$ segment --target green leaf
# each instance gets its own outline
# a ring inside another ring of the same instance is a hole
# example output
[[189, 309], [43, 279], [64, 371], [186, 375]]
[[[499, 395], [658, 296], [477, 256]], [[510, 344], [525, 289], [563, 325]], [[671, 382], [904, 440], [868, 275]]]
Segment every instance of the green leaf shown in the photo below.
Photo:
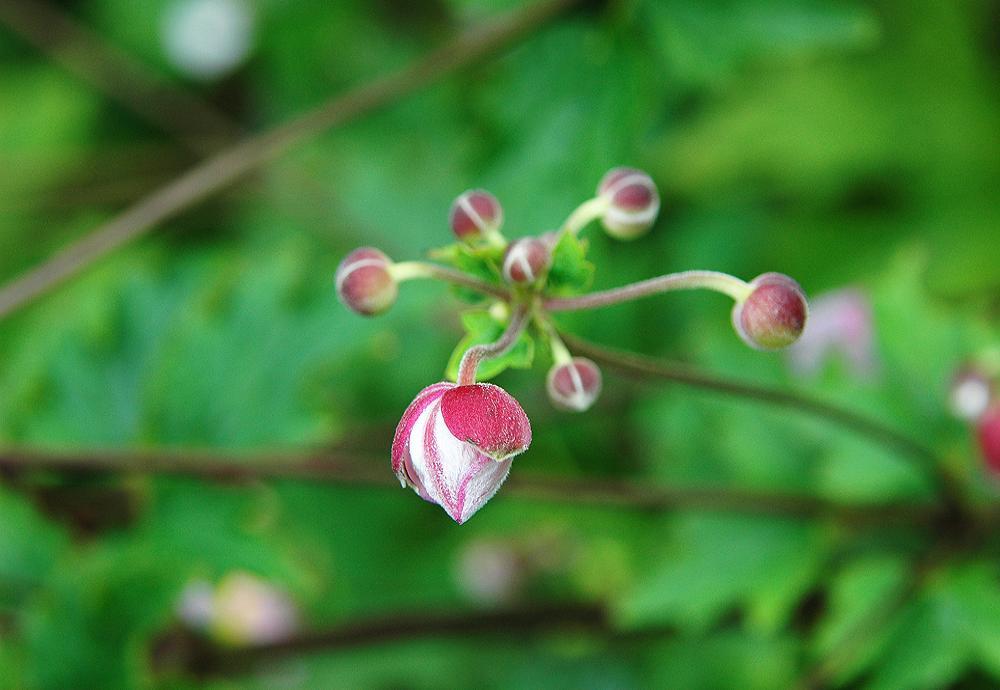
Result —
[[[504, 249], [493, 245], [480, 245], [474, 246], [461, 242], [430, 251], [431, 258], [447, 263], [461, 271], [491, 283], [503, 285], [501, 267]], [[480, 293], [458, 286], [452, 286], [453, 291], [463, 300], [473, 303], [480, 303], [484, 300]]]
[[667, 622], [680, 624], [690, 629], [703, 629], [711, 625], [731, 606], [741, 604], [749, 608], [749, 623], [758, 630], [772, 633], [783, 624], [798, 601], [816, 577], [826, 552], [822, 532], [815, 526], [789, 519], [699, 515], [686, 515], [679, 525], [672, 544], [663, 551], [662, 561], [649, 567], [644, 577], [624, 600], [620, 613], [624, 623], [637, 626]]
[[548, 276], [547, 284], [549, 291], [555, 294], [574, 294], [587, 290], [592, 283], [595, 270], [594, 264], [586, 260], [587, 242], [570, 233], [564, 233], [553, 250], [551, 267]]
[[[468, 310], [462, 314], [461, 318], [466, 334], [453, 351], [446, 370], [446, 377], [453, 381], [457, 379], [460, 362], [466, 350], [473, 345], [495, 342], [503, 333], [507, 322], [498, 320], [486, 310]], [[531, 367], [534, 357], [535, 349], [533, 337], [525, 331], [508, 351], [501, 356], [485, 360], [479, 365], [477, 379], [482, 380], [493, 378], [509, 367], [525, 369]]]

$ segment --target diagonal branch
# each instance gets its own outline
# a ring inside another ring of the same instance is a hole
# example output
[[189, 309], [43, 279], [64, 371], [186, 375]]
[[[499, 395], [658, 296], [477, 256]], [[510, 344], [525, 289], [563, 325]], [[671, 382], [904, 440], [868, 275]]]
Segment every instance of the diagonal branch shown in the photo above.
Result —
[[[130, 473], [183, 476], [238, 483], [257, 480], [276, 479], [329, 483], [341, 485], [399, 489], [388, 468], [387, 451], [377, 458], [371, 453], [355, 453], [344, 451], [259, 453], [251, 455], [224, 454], [201, 451], [157, 450], [134, 451], [73, 450], [62, 452], [12, 448], [0, 451], [0, 473], [17, 476], [27, 472], [50, 472], [59, 474], [93, 476]], [[636, 482], [611, 479], [585, 479], [517, 473], [508, 480], [503, 489], [504, 496], [526, 500], [659, 511], [683, 509], [811, 518], [831, 518], [850, 525], [894, 524], [901, 525], [934, 525], [942, 517], [940, 506], [926, 502], [900, 502], [854, 506], [833, 503], [818, 497], [750, 491], [728, 487], [652, 486]]]
[[577, 4], [581, 0], [542, 0], [481, 26], [471, 28], [411, 65], [353, 89], [287, 123], [235, 145], [205, 160], [163, 187], [142, 199], [119, 215], [63, 249], [47, 261], [0, 288], [0, 319], [158, 224], [217, 192], [249, 172], [281, 155], [294, 146], [332, 127], [344, 124], [396, 101], [456, 71], [509, 47]]

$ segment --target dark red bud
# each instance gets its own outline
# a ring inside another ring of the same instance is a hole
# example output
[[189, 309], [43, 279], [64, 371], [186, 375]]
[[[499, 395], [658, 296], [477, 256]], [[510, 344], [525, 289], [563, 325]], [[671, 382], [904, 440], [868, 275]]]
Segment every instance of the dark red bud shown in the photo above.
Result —
[[754, 349], [771, 350], [784, 348], [796, 341], [804, 329], [808, 311], [806, 297], [798, 283], [786, 275], [775, 273], [766, 273], [754, 279], [750, 284], [753, 289], [748, 297], [734, 306], [732, 317], [734, 327], [743, 340]]
[[503, 212], [499, 201], [491, 194], [484, 190], [468, 190], [456, 198], [451, 207], [449, 217], [451, 229], [458, 238], [467, 240], [474, 239], [499, 230], [503, 221]]
[[609, 234], [620, 239], [633, 239], [640, 236], [650, 229], [657, 217], [660, 205], [659, 195], [651, 177], [643, 171], [626, 167], [619, 167], [611, 170], [602, 178], [597, 190], [598, 195], [608, 199], [608, 206], [602, 218], [602, 223]]
[[343, 304], [356, 313], [368, 316], [379, 314], [389, 309], [394, 303], [398, 294], [397, 284], [390, 271], [392, 261], [380, 250], [368, 246], [352, 251], [340, 264], [335, 275], [335, 283], [338, 295]]
[[510, 244], [505, 253], [502, 265], [503, 277], [509, 282], [517, 284], [530, 284], [539, 280], [548, 269], [551, 259], [549, 247], [542, 239], [532, 237], [520, 239]]
[[979, 419], [977, 423], [977, 437], [980, 448], [987, 470], [994, 475], [1000, 475], [1000, 404], [993, 404]]
[[583, 412], [590, 408], [599, 396], [602, 386], [602, 376], [600, 370], [592, 360], [575, 356], [569, 363], [554, 365], [547, 374], [547, 392], [554, 406], [561, 410]]

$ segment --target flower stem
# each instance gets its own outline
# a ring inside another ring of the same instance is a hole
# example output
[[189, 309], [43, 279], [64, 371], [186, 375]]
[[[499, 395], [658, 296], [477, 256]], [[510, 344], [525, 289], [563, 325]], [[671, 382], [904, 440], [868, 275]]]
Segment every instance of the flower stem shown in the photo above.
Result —
[[574, 210], [564, 223], [559, 233], [571, 232], [575, 234], [579, 232], [583, 227], [603, 214], [607, 207], [608, 201], [605, 197], [599, 196], [591, 199], [583, 203]]
[[514, 345], [524, 330], [528, 322], [528, 309], [524, 304], [518, 304], [512, 313], [511, 319], [506, 329], [499, 339], [492, 343], [477, 345], [469, 348], [464, 354], [460, 363], [457, 379], [458, 385], [470, 385], [476, 383], [476, 373], [479, 365], [482, 360], [496, 357], [502, 355]]
[[535, 321], [541, 331], [543, 331], [548, 337], [553, 359], [555, 365], [564, 365], [572, 362], [572, 355], [560, 337], [556, 329], [550, 320], [537, 312], [535, 315]]
[[511, 297], [509, 291], [502, 287], [490, 283], [458, 270], [421, 261], [396, 262], [388, 269], [397, 282], [401, 282], [409, 280], [427, 278], [441, 280], [507, 301]]
[[748, 297], [752, 289], [750, 285], [742, 280], [724, 273], [712, 271], [686, 271], [661, 276], [611, 289], [568, 298], [553, 298], [545, 301], [542, 306], [548, 311], [563, 311], [589, 309], [626, 302], [650, 295], [674, 290], [707, 289], [728, 295], [738, 302]]

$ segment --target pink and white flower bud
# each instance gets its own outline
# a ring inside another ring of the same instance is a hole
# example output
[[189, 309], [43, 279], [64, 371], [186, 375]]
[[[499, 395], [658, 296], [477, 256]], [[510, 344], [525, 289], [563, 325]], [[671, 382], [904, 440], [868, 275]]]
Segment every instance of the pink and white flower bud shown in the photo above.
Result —
[[567, 411], [583, 412], [589, 409], [599, 396], [602, 386], [602, 375], [597, 365], [589, 359], [575, 356], [569, 363], [554, 365], [547, 374], [547, 391], [550, 399], [556, 408]]
[[409, 486], [425, 500], [438, 504], [459, 524], [464, 523], [495, 494], [509, 473], [513, 457], [527, 449], [531, 441], [531, 424], [518, 402], [500, 387], [487, 383], [460, 385], [441, 381], [422, 390], [404, 413], [395, 433], [391, 452], [392, 468], [403, 486]]
[[987, 469], [993, 476], [1000, 476], [1000, 404], [994, 404], [980, 417], [977, 423], [977, 440]]
[[453, 232], [459, 239], [470, 240], [485, 236], [497, 232], [503, 224], [503, 212], [499, 201], [491, 194], [483, 189], [466, 190], [453, 201], [448, 219]]
[[659, 194], [650, 176], [644, 172], [633, 168], [617, 167], [605, 174], [598, 186], [597, 194], [608, 201], [608, 205], [602, 217], [602, 223], [609, 235], [624, 240], [637, 238], [649, 230], [657, 218], [660, 206]]
[[949, 393], [949, 406], [956, 417], [969, 421], [974, 421], [984, 414], [993, 400], [995, 394], [993, 382], [986, 374], [974, 366], [968, 365], [958, 371], [952, 381]]
[[398, 294], [397, 283], [390, 270], [392, 262], [387, 255], [375, 248], [363, 247], [353, 251], [345, 257], [338, 267], [335, 277], [335, 283], [338, 296], [343, 304], [356, 313], [367, 316], [377, 315], [389, 309], [394, 303]]
[[539, 280], [549, 268], [551, 257], [551, 253], [547, 244], [542, 239], [531, 237], [517, 240], [509, 245], [503, 258], [502, 271], [505, 280], [514, 284], [532, 284]]
[[751, 281], [752, 292], [746, 299], [737, 302], [732, 313], [732, 322], [738, 334], [751, 347], [761, 350], [781, 349], [795, 342], [804, 330], [808, 312], [808, 307], [805, 295], [798, 283], [786, 275], [777, 273], [765, 273]]

